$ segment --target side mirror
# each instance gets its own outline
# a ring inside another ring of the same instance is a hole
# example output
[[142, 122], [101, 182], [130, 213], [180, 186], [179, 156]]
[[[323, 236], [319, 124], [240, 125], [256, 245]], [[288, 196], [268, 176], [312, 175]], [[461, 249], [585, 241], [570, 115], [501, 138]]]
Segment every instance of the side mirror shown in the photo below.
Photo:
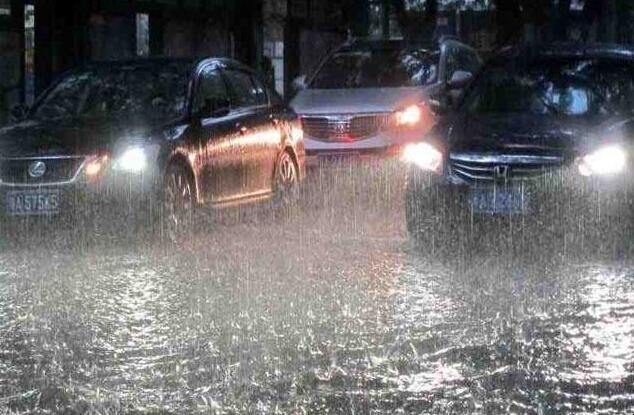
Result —
[[451, 78], [447, 84], [448, 89], [451, 90], [464, 89], [469, 83], [473, 79], [473, 75], [471, 72], [458, 70], [458, 71], [454, 72]]
[[446, 99], [432, 98], [428, 99], [428, 104], [433, 113], [437, 115], [444, 115], [448, 113], [449, 111], [449, 105]]
[[16, 122], [24, 120], [27, 116], [29, 111], [28, 107], [22, 104], [18, 104], [12, 108], [10, 112], [12, 120]]
[[295, 78], [292, 83], [292, 88], [294, 93], [304, 90], [307, 88], [307, 76], [304, 74]]

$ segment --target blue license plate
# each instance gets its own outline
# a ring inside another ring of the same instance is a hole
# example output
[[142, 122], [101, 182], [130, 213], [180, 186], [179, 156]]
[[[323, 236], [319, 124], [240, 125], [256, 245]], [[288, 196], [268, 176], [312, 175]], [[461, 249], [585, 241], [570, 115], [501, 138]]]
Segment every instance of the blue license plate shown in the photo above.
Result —
[[26, 215], [50, 215], [59, 213], [60, 205], [60, 193], [58, 189], [48, 190], [41, 190], [16, 191], [9, 191], [6, 195], [6, 209], [8, 214], [17, 216]]
[[474, 213], [487, 214], [521, 214], [527, 211], [528, 202], [526, 194], [520, 190], [492, 189], [472, 189], [470, 197], [470, 203]]

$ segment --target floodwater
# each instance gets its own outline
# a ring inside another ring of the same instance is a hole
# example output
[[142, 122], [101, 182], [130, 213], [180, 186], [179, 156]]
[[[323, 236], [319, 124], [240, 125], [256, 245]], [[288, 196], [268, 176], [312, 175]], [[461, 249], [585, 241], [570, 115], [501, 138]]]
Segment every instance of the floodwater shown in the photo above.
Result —
[[131, 242], [71, 241], [67, 230], [4, 247], [0, 257], [0, 414], [327, 414], [550, 414], [575, 413], [634, 414], [634, 260], [586, 257], [575, 258], [545, 249], [522, 254], [495, 241], [476, 252], [441, 256], [426, 254], [409, 242], [403, 224], [402, 172], [396, 164], [377, 169], [355, 168], [313, 176], [298, 213], [286, 220], [264, 215], [223, 214], [179, 247], [141, 241]]

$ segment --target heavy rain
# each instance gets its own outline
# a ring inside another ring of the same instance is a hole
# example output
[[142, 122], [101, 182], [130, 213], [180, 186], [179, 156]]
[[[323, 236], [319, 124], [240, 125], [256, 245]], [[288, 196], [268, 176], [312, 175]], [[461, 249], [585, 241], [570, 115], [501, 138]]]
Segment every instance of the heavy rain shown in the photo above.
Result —
[[[51, 414], [634, 414], [634, 17], [627, 0], [540, 1], [546, 13], [520, 1], [272, 1], [130, 2], [126, 5], [0, 0], [0, 39], [6, 43], [0, 61], [16, 64], [21, 76], [5, 88], [6, 120], [0, 130], [0, 415]], [[76, 41], [70, 50], [59, 49], [64, 39]], [[26, 39], [11, 43], [15, 31]], [[51, 21], [37, 21], [38, 10]]]

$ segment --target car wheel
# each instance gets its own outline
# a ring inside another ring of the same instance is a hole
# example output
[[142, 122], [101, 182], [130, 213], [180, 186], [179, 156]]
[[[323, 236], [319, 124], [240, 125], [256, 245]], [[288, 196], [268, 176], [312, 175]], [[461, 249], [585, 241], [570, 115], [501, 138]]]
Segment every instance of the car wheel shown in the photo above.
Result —
[[279, 215], [288, 215], [290, 211], [296, 204], [299, 198], [299, 176], [297, 167], [293, 158], [289, 152], [285, 151], [280, 158], [276, 167], [275, 180], [275, 188], [274, 207]]
[[187, 169], [177, 164], [172, 164], [166, 171], [162, 192], [161, 221], [162, 234], [170, 241], [176, 241], [186, 236], [190, 235], [193, 230], [194, 212], [194, 184], [192, 175]]

